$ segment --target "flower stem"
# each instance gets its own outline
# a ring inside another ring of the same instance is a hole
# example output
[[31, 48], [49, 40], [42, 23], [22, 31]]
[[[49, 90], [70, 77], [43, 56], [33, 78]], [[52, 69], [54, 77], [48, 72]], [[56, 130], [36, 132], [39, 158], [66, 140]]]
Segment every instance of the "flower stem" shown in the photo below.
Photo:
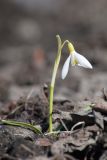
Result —
[[67, 43], [69, 42], [67, 40], [62, 43], [61, 39], [59, 35], [56, 36], [58, 43], [58, 49], [56, 59], [54, 65], [53, 71], [52, 78], [50, 86], [50, 90], [49, 105], [49, 132], [52, 132], [53, 131], [52, 122], [52, 118], [53, 106], [53, 102], [54, 88], [55, 84], [56, 76], [58, 69], [61, 57], [61, 53], [62, 49], [66, 42]]
[[54, 89], [51, 85], [50, 87], [50, 93], [49, 106], [49, 132], [52, 132], [53, 131], [52, 126], [52, 119], [53, 105], [53, 97]]

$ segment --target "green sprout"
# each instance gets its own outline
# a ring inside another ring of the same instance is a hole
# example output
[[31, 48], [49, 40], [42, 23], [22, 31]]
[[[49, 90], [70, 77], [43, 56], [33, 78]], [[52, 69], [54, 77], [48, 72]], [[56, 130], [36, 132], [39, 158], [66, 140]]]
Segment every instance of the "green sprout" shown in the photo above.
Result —
[[21, 122], [20, 122], [13, 120], [0, 120], [0, 124], [9, 125], [21, 127], [27, 128], [31, 130], [35, 133], [41, 134], [42, 133], [40, 129], [33, 125], [29, 123]]
[[92, 69], [92, 66], [88, 60], [82, 55], [76, 52], [72, 43], [67, 40], [66, 40], [62, 43], [61, 39], [59, 35], [56, 36], [58, 43], [58, 48], [57, 55], [55, 61], [53, 70], [51, 83], [50, 86], [50, 90], [49, 105], [49, 132], [53, 132], [52, 120], [53, 104], [53, 99], [55, 84], [56, 77], [60, 61], [63, 47], [64, 47], [66, 43], [67, 45], [67, 47], [69, 51], [69, 55], [63, 66], [62, 71], [62, 78], [63, 80], [66, 76], [68, 72], [70, 63], [71, 63], [72, 66], [77, 66], [75, 65], [82, 67]]

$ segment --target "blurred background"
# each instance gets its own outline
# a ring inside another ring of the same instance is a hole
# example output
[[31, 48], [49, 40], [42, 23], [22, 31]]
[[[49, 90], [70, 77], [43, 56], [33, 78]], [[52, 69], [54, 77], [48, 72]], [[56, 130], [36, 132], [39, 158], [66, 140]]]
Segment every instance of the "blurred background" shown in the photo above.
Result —
[[59, 34], [63, 40], [67, 39], [71, 41], [74, 45], [77, 51], [81, 54], [87, 57], [87, 58], [92, 64], [94, 69], [92, 70], [76, 67], [70, 69], [69, 73], [65, 80], [61, 81], [61, 72], [62, 66], [64, 62], [68, 55], [68, 53], [66, 49], [63, 50], [63, 54], [57, 78], [55, 92], [55, 96], [57, 99], [62, 98], [73, 99], [78, 100], [84, 98], [92, 98], [98, 96], [100, 96], [102, 88], [106, 88], [107, 76], [107, 0], [80, 0], [82, 1], [74, 0], [7, 0], [0, 0], [0, 102], [3, 103], [9, 101], [14, 101], [18, 99], [24, 95], [28, 95], [32, 96], [41, 92], [41, 88], [43, 87], [44, 83], [49, 83], [51, 79], [52, 70], [57, 50], [56, 34]]

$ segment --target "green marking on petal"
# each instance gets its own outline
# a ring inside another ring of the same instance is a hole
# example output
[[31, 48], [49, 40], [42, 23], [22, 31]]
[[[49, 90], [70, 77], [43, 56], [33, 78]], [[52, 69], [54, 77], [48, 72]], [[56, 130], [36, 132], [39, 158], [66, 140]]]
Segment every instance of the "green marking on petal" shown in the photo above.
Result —
[[73, 67], [74, 66], [78, 64], [78, 60], [75, 58], [73, 58], [72, 63]]

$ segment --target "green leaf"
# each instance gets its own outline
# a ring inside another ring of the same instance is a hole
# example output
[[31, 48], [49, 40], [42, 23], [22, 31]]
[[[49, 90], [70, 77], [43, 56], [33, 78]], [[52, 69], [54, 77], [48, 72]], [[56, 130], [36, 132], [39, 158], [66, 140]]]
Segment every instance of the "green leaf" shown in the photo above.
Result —
[[2, 124], [9, 125], [22, 127], [27, 128], [31, 130], [36, 133], [41, 134], [42, 134], [41, 130], [33, 125], [29, 123], [21, 122], [20, 122], [13, 120], [0, 120], [0, 124]]

